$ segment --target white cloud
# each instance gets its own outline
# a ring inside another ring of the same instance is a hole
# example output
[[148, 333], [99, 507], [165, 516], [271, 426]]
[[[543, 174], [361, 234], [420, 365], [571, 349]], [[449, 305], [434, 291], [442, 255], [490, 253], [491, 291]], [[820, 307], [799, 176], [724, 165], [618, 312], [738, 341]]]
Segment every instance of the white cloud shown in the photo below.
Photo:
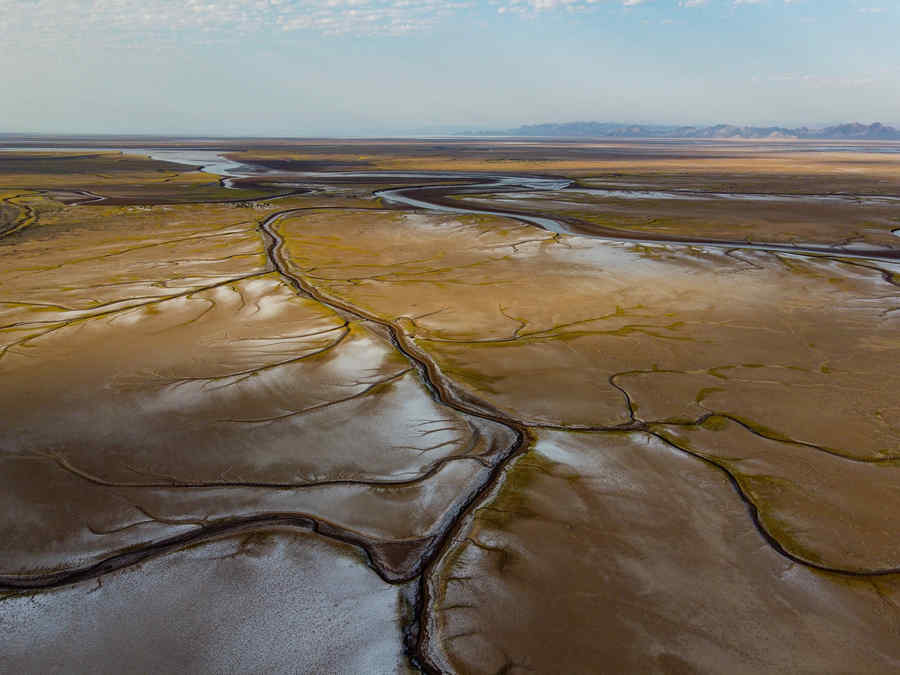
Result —
[[470, 6], [465, 0], [0, 0], [0, 28], [6, 38], [15, 37], [18, 32], [26, 33], [33, 40], [43, 38], [49, 41], [70, 40], [86, 33], [119, 38], [173, 34], [185, 31], [199, 31], [206, 34], [239, 35], [261, 30], [293, 31], [309, 30], [327, 34], [401, 34], [428, 28], [444, 17]]
[[[0, 0], [0, 32], [6, 45], [24, 46], [65, 45], [81, 41], [135, 45], [158, 45], [178, 36], [188, 35], [192, 41], [219, 41], [261, 32], [287, 33], [305, 31], [329, 35], [400, 35], [425, 31], [454, 16], [463, 17], [469, 12], [488, 9], [503, 15], [535, 16], [553, 12], [577, 13], [607, 5], [617, 5], [629, 8], [648, 4], [654, 0]], [[700, 6], [708, 0], [680, 0], [679, 6]]]
[[[602, 4], [606, 0], [491, 0], [493, 4], [498, 4], [498, 13], [505, 14], [510, 13], [514, 14], [535, 16], [543, 12], [558, 10], [565, 10], [571, 12], [584, 11], [595, 5]], [[620, 4], [627, 7], [643, 4], [649, 0], [619, 0]]]

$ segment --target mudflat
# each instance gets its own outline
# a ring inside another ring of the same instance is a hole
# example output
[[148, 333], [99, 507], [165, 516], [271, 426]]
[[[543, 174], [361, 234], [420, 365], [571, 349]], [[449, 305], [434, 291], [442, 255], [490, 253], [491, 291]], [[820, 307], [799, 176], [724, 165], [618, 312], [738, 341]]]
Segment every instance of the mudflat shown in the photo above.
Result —
[[124, 659], [138, 670], [360, 672], [785, 672], [889, 672], [900, 667], [900, 529], [893, 514], [900, 505], [900, 144], [554, 141], [195, 141], [144, 141], [40, 139], [41, 144], [0, 153], [0, 476], [3, 486], [0, 624], [8, 637], [0, 661], [3, 671], [118, 670]]

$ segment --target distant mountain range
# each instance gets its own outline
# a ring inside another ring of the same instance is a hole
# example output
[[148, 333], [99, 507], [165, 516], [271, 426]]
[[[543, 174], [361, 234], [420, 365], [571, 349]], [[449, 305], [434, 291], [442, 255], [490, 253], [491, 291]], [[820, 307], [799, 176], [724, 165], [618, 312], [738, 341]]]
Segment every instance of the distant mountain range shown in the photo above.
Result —
[[878, 123], [867, 125], [856, 123], [842, 124], [821, 129], [800, 128], [739, 126], [724, 124], [703, 127], [699, 126], [677, 126], [584, 122], [527, 125], [506, 131], [482, 132], [466, 132], [465, 135], [498, 135], [544, 137], [610, 137], [633, 138], [686, 138], [709, 139], [834, 139], [857, 140], [900, 140], [900, 130]]

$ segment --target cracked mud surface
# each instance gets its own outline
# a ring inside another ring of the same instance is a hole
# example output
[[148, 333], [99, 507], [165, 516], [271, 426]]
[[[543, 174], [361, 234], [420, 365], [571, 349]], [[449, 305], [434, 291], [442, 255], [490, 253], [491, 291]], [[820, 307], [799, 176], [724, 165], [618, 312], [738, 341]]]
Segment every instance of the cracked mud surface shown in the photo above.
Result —
[[[307, 176], [313, 151], [257, 149], [266, 177], [237, 179], [238, 189], [191, 167], [112, 152], [0, 156], [0, 462], [3, 467], [0, 623], [6, 637], [0, 670], [114, 672], [125, 659], [141, 670], [320, 672], [885, 672], [900, 668], [900, 532], [893, 514], [900, 505], [900, 304], [893, 261], [838, 255], [618, 241], [554, 233], [505, 216], [437, 213], [387, 204], [372, 193], [413, 182], [377, 170], [452, 167], [406, 154], [375, 153], [367, 178]], [[553, 218], [566, 189], [514, 199]], [[803, 241], [835, 245], [833, 222]], [[681, 234], [709, 235], [676, 209]], [[572, 171], [585, 184], [596, 181], [597, 162]], [[592, 196], [577, 207], [606, 217]], [[329, 168], [356, 170], [336, 153]], [[778, 193], [790, 192], [791, 177], [779, 176]], [[808, 179], [797, 179], [794, 193], [808, 194]], [[691, 178], [664, 178], [684, 190]], [[693, 188], [712, 189], [709, 172]], [[736, 219], [757, 220], [731, 206]]]

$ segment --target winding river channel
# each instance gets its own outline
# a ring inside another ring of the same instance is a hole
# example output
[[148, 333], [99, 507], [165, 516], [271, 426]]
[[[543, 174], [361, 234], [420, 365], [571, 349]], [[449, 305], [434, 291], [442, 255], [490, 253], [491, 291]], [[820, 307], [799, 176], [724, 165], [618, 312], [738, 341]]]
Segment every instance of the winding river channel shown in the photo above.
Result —
[[[632, 200], [641, 199], [765, 201], [867, 203], [873, 200], [883, 204], [900, 203], [899, 196], [835, 195], [792, 195], [679, 191], [660, 191], [615, 187], [611, 189], [587, 189], [578, 186], [569, 178], [526, 174], [498, 174], [477, 172], [331, 171], [287, 171], [230, 159], [223, 152], [201, 149], [100, 148], [28, 147], [33, 151], [85, 151], [112, 150], [190, 166], [221, 177], [223, 187], [237, 189], [236, 180], [272, 176], [281, 185], [295, 187], [327, 184], [329, 179], [370, 181], [376, 178], [385, 182], [393, 180], [463, 181], [385, 189], [374, 193], [386, 203], [442, 213], [489, 215], [513, 218], [555, 233], [583, 236], [615, 242], [638, 242], [642, 244], [770, 251], [776, 253], [819, 256], [834, 256], [879, 262], [900, 261], [900, 250], [875, 247], [863, 244], [825, 245], [806, 243], [777, 243], [674, 236], [653, 236], [637, 231], [592, 228], [588, 231], [574, 223], [548, 216], [510, 210], [469, 208], [452, 199], [464, 195], [507, 194], [525, 198], [530, 193], [588, 193], [615, 199]], [[0, 151], [22, 150], [25, 148], [2, 147]], [[900, 228], [892, 231], [900, 237]]]
[[[640, 232], [607, 230], [599, 234], [585, 231], [570, 222], [546, 216], [507, 210], [470, 208], [452, 201], [452, 197], [490, 193], [522, 196], [537, 192], [586, 192], [583, 188], [573, 187], [574, 181], [569, 178], [523, 174], [512, 175], [466, 172], [333, 171], [329, 172], [296, 172], [277, 170], [231, 160], [216, 151], [149, 150], [129, 150], [158, 160], [186, 164], [221, 177], [224, 187], [235, 188], [233, 180], [276, 175], [279, 183], [293, 180], [301, 184], [325, 182], [329, 179], [352, 180], [380, 180], [465, 181], [460, 183], [415, 186], [380, 190], [374, 194], [385, 202], [433, 212], [500, 216], [513, 218], [555, 233], [576, 235], [617, 242], [635, 241], [645, 244], [753, 250], [816, 256], [837, 256], [875, 261], [900, 261], [900, 251], [861, 245], [832, 246], [812, 244], [785, 244], [736, 240], [728, 241], [704, 238], [652, 237]], [[859, 196], [748, 194], [737, 193], [665, 192], [617, 189], [613, 190], [589, 190], [589, 192], [624, 199], [697, 199], [751, 201], [863, 201], [873, 199], [885, 202], [900, 201], [900, 197]]]

